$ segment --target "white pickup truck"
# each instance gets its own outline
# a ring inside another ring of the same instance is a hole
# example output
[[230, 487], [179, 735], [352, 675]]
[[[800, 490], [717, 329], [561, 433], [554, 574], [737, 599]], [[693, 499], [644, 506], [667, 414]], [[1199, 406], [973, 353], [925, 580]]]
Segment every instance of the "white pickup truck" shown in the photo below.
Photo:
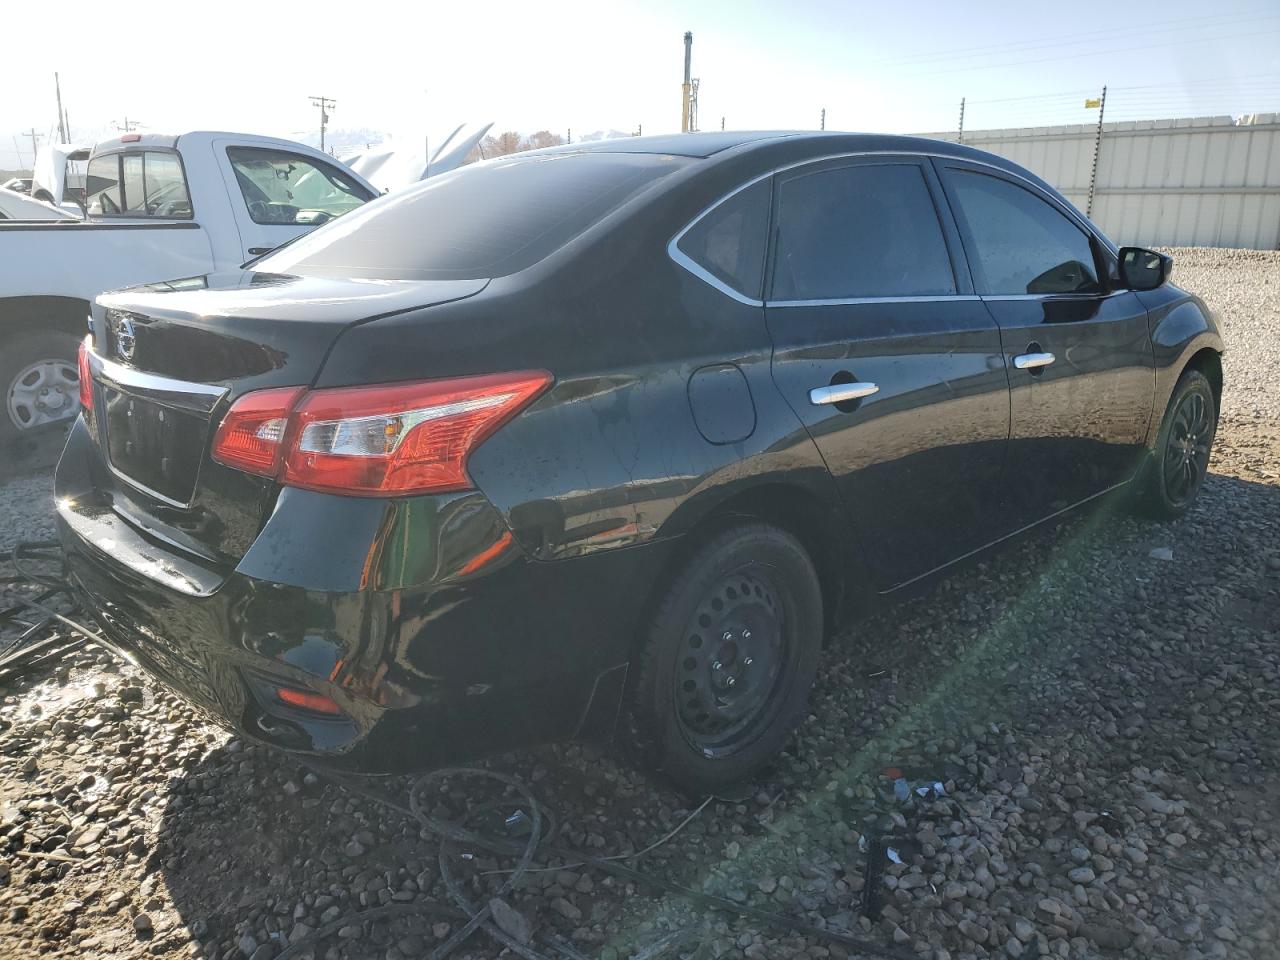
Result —
[[27, 431], [74, 417], [78, 407], [76, 349], [83, 336], [90, 302], [100, 292], [136, 284], [194, 277], [235, 267], [378, 196], [378, 191], [349, 168], [313, 148], [290, 141], [232, 133], [194, 132], [176, 136], [128, 134], [96, 146], [88, 163], [86, 179], [87, 217], [83, 220], [0, 220], [0, 447]]

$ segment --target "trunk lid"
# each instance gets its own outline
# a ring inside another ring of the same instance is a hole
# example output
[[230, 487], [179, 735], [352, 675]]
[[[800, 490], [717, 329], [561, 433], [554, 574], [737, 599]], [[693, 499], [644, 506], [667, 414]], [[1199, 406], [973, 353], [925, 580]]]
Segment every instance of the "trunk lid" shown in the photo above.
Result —
[[[485, 280], [408, 282], [299, 278], [239, 271], [145, 286], [99, 296], [93, 310], [94, 356], [91, 360], [95, 395], [94, 433], [105, 465], [103, 497], [118, 513], [145, 532], [220, 566], [233, 566], [252, 543], [275, 498], [276, 483], [222, 466], [209, 456], [214, 429], [233, 401], [244, 393], [265, 388], [311, 385], [341, 332], [369, 320], [471, 296], [485, 288]], [[369, 358], [370, 381], [377, 381], [377, 358]]]

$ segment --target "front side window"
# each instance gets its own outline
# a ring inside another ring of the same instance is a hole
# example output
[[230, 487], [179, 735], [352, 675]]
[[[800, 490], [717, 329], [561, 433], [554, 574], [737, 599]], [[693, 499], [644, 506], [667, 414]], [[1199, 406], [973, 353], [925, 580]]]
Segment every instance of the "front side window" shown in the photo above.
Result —
[[181, 162], [175, 153], [164, 151], [131, 151], [97, 156], [90, 161], [86, 176], [87, 208], [90, 215], [123, 215], [132, 218], [152, 217], [174, 219], [191, 219], [193, 214], [187, 184]]
[[951, 295], [957, 290], [942, 230], [923, 172], [914, 164], [859, 164], [802, 174], [784, 181], [779, 188], [777, 245], [771, 298], [779, 301]]
[[1008, 181], [984, 174], [956, 169], [949, 171], [951, 188], [959, 206], [958, 217], [967, 228], [967, 243], [979, 293], [990, 295], [1096, 293], [1100, 290], [1092, 247], [1087, 235], [1054, 207], [1031, 192]]
[[764, 180], [740, 191], [721, 203], [695, 223], [680, 239], [677, 246], [680, 251], [722, 283], [748, 297], [758, 299], [761, 295], [768, 228], [771, 189], [769, 180]]
[[317, 225], [340, 216], [372, 199], [369, 191], [331, 165], [289, 152], [264, 148], [228, 147], [227, 154], [251, 218], [255, 223], [273, 225]]

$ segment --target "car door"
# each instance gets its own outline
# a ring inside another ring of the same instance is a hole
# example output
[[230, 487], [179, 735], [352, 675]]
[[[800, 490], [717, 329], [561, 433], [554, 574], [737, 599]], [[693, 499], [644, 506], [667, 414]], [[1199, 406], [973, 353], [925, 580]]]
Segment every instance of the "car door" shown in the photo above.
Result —
[[214, 141], [214, 151], [225, 157], [226, 162], [219, 161], [232, 205], [245, 259], [260, 255], [365, 203], [375, 195], [337, 166], [309, 156], [274, 147], [249, 146], [228, 141]]
[[1111, 251], [1063, 204], [1030, 182], [987, 166], [937, 160], [966, 250], [975, 288], [1000, 328], [1010, 378], [1011, 430], [1006, 466], [1001, 481], [1000, 529], [1007, 534], [1099, 494], [1130, 478], [1142, 457], [1152, 408], [1154, 368], [1145, 307], [1133, 292], [1120, 288], [1112, 278]]
[[928, 159], [879, 155], [818, 162], [776, 175], [774, 230], [766, 319], [775, 346], [772, 369], [775, 381], [812, 436], [841, 491], [858, 548], [864, 552], [877, 589], [883, 591], [917, 577], [988, 542], [984, 522], [997, 487], [1009, 427], [1008, 388], [998, 327], [971, 289], [959, 242]]

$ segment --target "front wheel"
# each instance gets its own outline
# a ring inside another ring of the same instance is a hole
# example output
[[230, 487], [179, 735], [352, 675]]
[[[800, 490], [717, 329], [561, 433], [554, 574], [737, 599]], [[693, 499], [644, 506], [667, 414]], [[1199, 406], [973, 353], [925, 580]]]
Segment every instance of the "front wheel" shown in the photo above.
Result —
[[0, 443], [13, 440], [28, 432], [70, 421], [79, 411], [79, 397], [76, 355], [79, 341], [69, 333], [48, 330], [16, 335], [0, 353], [0, 396], [4, 400], [0, 412]]
[[823, 612], [817, 573], [805, 549], [790, 533], [764, 524], [745, 524], [725, 530], [698, 549], [679, 569], [655, 607], [646, 629], [632, 711], [632, 732], [647, 764], [677, 784], [698, 793], [714, 791], [752, 776], [778, 752], [803, 715], [821, 651]]
[[1207, 378], [1199, 370], [1189, 369], [1183, 373], [1174, 390], [1158, 435], [1156, 446], [1149, 459], [1138, 489], [1137, 504], [1141, 511], [1158, 519], [1174, 519], [1184, 514], [1194, 502], [1204, 482], [1217, 425], [1218, 413], [1213, 390]]

